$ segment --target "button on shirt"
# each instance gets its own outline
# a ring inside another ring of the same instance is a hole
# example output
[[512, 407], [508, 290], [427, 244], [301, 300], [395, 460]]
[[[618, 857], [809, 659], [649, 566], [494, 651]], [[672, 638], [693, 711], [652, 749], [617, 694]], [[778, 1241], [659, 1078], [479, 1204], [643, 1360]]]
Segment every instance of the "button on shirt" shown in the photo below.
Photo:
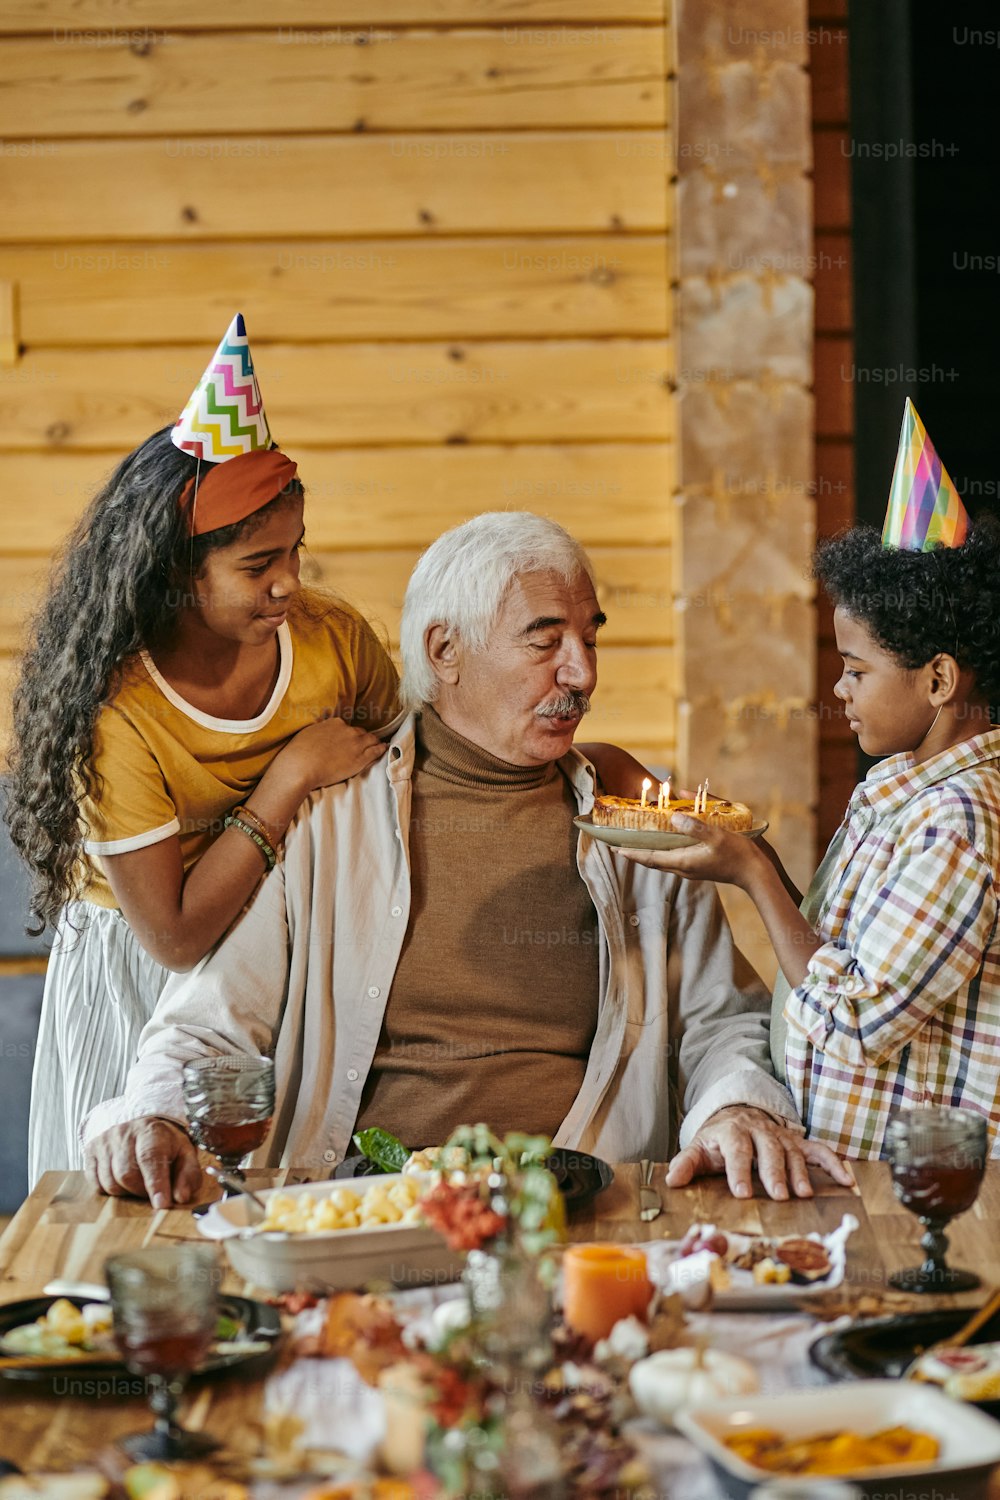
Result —
[[812, 957], [805, 980], [785, 998], [787, 1080], [809, 1134], [856, 1158], [881, 1157], [887, 1121], [896, 1109], [928, 1102], [973, 1109], [987, 1117], [995, 1155], [1000, 1127], [1000, 937], [997, 930], [1000, 884], [1000, 730], [992, 729], [919, 764], [907, 753], [878, 764], [854, 793], [841, 831], [838, 855], [809, 899], [819, 898], [817, 930], [823, 941]]

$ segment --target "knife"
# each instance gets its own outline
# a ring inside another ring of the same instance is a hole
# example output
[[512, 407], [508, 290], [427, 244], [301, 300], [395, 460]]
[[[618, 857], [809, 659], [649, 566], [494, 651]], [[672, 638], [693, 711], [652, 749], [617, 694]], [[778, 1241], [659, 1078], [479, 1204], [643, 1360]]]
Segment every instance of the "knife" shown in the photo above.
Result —
[[106, 1285], [73, 1280], [58, 1279], [48, 1282], [42, 1289], [44, 1295], [59, 1297], [74, 1297], [96, 1302], [110, 1300], [110, 1292]]
[[654, 1162], [644, 1158], [641, 1163], [641, 1175], [639, 1193], [640, 1213], [639, 1217], [642, 1222], [650, 1222], [662, 1213], [662, 1205], [658, 1190], [651, 1185], [654, 1166]]

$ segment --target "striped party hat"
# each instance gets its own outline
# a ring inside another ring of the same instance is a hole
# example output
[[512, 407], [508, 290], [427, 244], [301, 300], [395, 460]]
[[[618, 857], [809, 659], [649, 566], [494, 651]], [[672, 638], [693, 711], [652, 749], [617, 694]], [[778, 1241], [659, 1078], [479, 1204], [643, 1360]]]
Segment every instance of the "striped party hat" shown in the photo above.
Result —
[[959, 547], [965, 539], [969, 528], [969, 517], [956, 487], [945, 469], [911, 401], [907, 397], [882, 537], [882, 546], [915, 551], [930, 551], [936, 546]]
[[238, 312], [173, 429], [171, 437], [176, 446], [203, 461], [218, 463], [261, 449], [269, 449], [274, 446], [255, 375], [243, 317]]

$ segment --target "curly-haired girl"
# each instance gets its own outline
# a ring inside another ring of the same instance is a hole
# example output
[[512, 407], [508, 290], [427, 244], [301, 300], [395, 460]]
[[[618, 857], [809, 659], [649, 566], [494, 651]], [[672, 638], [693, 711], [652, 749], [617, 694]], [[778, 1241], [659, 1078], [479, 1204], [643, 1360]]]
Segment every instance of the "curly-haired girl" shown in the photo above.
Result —
[[[304, 493], [292, 462], [271, 446], [208, 464], [182, 450], [165, 427], [123, 460], [77, 524], [53, 576], [22, 665], [14, 702], [14, 738], [6, 815], [12, 838], [32, 873], [35, 930], [54, 927], [33, 1081], [29, 1150], [32, 1181], [45, 1169], [78, 1166], [78, 1124], [93, 1105], [118, 1091], [169, 972], [193, 967], [236, 918], [273, 859], [288, 824], [309, 792], [370, 766], [386, 749], [374, 732], [396, 714], [397, 674], [372, 629], [351, 607], [298, 584]], [[246, 345], [241, 319], [227, 337], [239, 353]]]

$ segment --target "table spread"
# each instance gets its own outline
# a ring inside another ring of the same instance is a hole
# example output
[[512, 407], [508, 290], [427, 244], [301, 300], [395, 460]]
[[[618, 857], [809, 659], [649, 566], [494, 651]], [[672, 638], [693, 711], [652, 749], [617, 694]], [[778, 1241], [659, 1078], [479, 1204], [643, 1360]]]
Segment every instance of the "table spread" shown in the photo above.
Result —
[[[752, 1200], [732, 1199], [723, 1179], [703, 1179], [684, 1191], [661, 1188], [663, 1214], [646, 1224], [639, 1219], [639, 1167], [635, 1164], [616, 1165], [614, 1184], [570, 1219], [569, 1239], [632, 1243], [680, 1236], [696, 1219], [746, 1233], [770, 1235], [832, 1231], [847, 1212], [855, 1215], [860, 1225], [848, 1244], [847, 1285], [859, 1291], [883, 1292], [890, 1273], [919, 1259], [919, 1224], [895, 1200], [886, 1163], [855, 1163], [859, 1189], [857, 1196], [816, 1174], [814, 1199], [777, 1202], [762, 1196], [759, 1184]], [[46, 1173], [0, 1239], [0, 1305], [39, 1294], [49, 1280], [103, 1281], [102, 1264], [111, 1254], [144, 1246], [201, 1238], [189, 1208], [158, 1211], [135, 1199], [110, 1199], [95, 1193], [81, 1173]], [[1, 1454], [27, 1470], [65, 1470], [88, 1462], [97, 1447], [145, 1423], [142, 1403], [28, 1389], [0, 1380]], [[223, 1440], [260, 1419], [264, 1378], [209, 1378], [193, 1387], [186, 1400], [184, 1420]], [[950, 1226], [952, 1262], [977, 1271], [987, 1287], [997, 1279], [1000, 1232], [1000, 1163], [991, 1163], [974, 1209]], [[779, 1326], [782, 1314], [731, 1314], [726, 1319], [729, 1346], [743, 1328], [747, 1354], [761, 1362], [766, 1379], [768, 1325]], [[980, 1290], [957, 1297], [924, 1297], [919, 1307], [977, 1306], [985, 1294]], [[296, 1178], [294, 1171], [248, 1173], [252, 1186], [281, 1185]], [[229, 1271], [223, 1289], [252, 1296], [254, 1291]], [[663, 1185], [663, 1170], [658, 1168], [653, 1181]], [[686, 1487], [690, 1494], [699, 1493], [698, 1483]]]

